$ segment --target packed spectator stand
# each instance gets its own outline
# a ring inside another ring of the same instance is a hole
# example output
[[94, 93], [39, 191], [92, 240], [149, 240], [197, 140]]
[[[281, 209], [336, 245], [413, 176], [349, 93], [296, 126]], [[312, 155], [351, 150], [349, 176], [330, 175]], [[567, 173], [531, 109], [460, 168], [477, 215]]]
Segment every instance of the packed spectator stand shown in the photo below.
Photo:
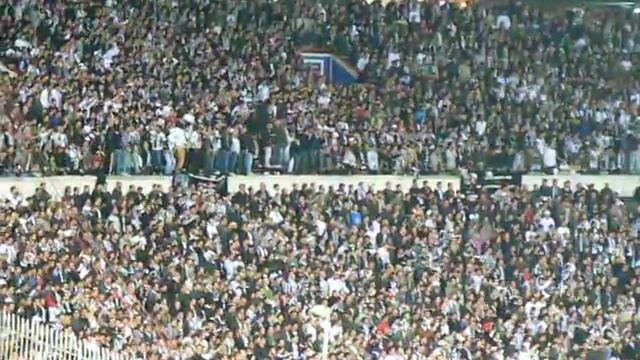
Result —
[[447, 185], [416, 183], [405, 193], [390, 184], [384, 189], [369, 189], [366, 184], [329, 188], [305, 183], [290, 189], [259, 187], [225, 195], [202, 184], [143, 192], [133, 187], [67, 189], [61, 199], [55, 199], [43, 188], [31, 195], [16, 193], [2, 203], [0, 218], [3, 262], [0, 286], [1, 309], [74, 331], [81, 337], [126, 353], [144, 354], [148, 359], [318, 359], [322, 348], [323, 327], [312, 311], [319, 306], [330, 307], [330, 359], [532, 359], [637, 358], [639, 353], [640, 291], [638, 284], [640, 209], [627, 209], [613, 191], [546, 182], [535, 189], [504, 187], [491, 194], [483, 189], [470, 196], [448, 189]]
[[[491, 191], [474, 180], [486, 170], [520, 173], [535, 171], [640, 173], [640, 86], [636, 65], [640, 23], [634, 12], [609, 9], [550, 11], [517, 3], [467, 6], [427, 2], [307, 1], [303, 0], [42, 2], [17, 0], [0, 3], [0, 160], [4, 175], [99, 174], [179, 174], [204, 175], [272, 171], [297, 174], [392, 174], [459, 173], [468, 183], [464, 190], [418, 182], [407, 192], [394, 187], [299, 185], [293, 188], [244, 188], [229, 194], [202, 181], [145, 191], [134, 186], [67, 188], [59, 198], [43, 187], [32, 194], [14, 192], [0, 203], [0, 309], [77, 333], [78, 337], [126, 354], [149, 359], [320, 359], [327, 338], [330, 359], [640, 359], [640, 207], [640, 190], [636, 199], [621, 199], [612, 189], [547, 182], [535, 188], [504, 184]], [[327, 51], [355, 68], [358, 81], [347, 86], [333, 82], [306, 65], [302, 51]]]
[[[0, 5], [2, 51], [4, 55], [2, 99], [2, 161], [4, 173], [88, 173], [131, 174], [189, 172], [197, 174], [245, 173], [264, 168], [294, 173], [434, 173], [469, 168], [498, 168], [519, 171], [565, 170], [639, 173], [638, 105], [640, 101], [636, 53], [640, 43], [637, 16], [632, 11], [598, 10], [549, 12], [519, 4], [463, 7], [422, 2], [380, 4], [361, 1], [159, 1], [71, 2], [11, 1]], [[306, 66], [300, 51], [317, 47], [345, 60], [359, 73], [357, 84], [340, 87]]]

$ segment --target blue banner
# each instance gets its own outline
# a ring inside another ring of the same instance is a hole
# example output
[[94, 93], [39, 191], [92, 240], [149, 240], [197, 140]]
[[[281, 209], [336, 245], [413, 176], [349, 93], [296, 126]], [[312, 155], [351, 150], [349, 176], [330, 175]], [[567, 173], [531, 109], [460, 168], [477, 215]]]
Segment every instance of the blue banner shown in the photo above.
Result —
[[301, 55], [302, 55], [305, 67], [325, 77], [328, 82], [333, 84], [346, 85], [352, 84], [358, 80], [358, 73], [354, 68], [342, 60], [332, 54], [328, 53], [302, 52]]

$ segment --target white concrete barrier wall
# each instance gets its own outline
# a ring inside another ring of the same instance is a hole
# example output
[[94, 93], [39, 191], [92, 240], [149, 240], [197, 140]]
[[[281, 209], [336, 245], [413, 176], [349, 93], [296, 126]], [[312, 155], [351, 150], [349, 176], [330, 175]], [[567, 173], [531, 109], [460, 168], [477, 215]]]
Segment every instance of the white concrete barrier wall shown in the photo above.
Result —
[[349, 176], [323, 176], [303, 175], [299, 176], [295, 175], [252, 175], [250, 176], [233, 176], [228, 178], [227, 185], [230, 192], [236, 191], [241, 183], [256, 189], [263, 183], [270, 192], [276, 184], [283, 188], [289, 189], [295, 184], [313, 183], [317, 186], [322, 185], [326, 188], [330, 186], [336, 187], [341, 184], [350, 185], [356, 185], [363, 183], [377, 190], [382, 190], [388, 182], [394, 187], [399, 184], [406, 192], [410, 187], [415, 179], [421, 187], [423, 181], [427, 181], [433, 187], [438, 182], [442, 182], [445, 189], [450, 182], [456, 190], [460, 189], [460, 177], [454, 176], [419, 176], [417, 177], [409, 176], [378, 175], [364, 176], [353, 175]]
[[[460, 188], [460, 178], [455, 176], [421, 176], [417, 177], [407, 176], [380, 175], [366, 176], [322, 176], [304, 175], [300, 176], [290, 175], [253, 175], [249, 176], [232, 176], [228, 178], [228, 191], [235, 191], [241, 183], [256, 188], [263, 182], [270, 191], [276, 183], [282, 188], [290, 188], [294, 184], [313, 183], [317, 185], [332, 186], [358, 184], [362, 182], [371, 186], [375, 189], [383, 189], [388, 182], [394, 186], [399, 185], [407, 191], [415, 178], [421, 186], [423, 181], [428, 181], [432, 187], [438, 182], [442, 182], [445, 188], [450, 182], [456, 190]], [[623, 175], [526, 175], [522, 177], [522, 183], [530, 188], [541, 184], [543, 179], [552, 180], [556, 178], [561, 185], [566, 181], [570, 181], [574, 189], [578, 183], [586, 185], [593, 184], [596, 189], [601, 189], [607, 184], [614, 191], [624, 197], [629, 197], [633, 196], [635, 189], [640, 186], [640, 176]], [[92, 188], [96, 182], [96, 176], [55, 176], [49, 177], [0, 178], [0, 198], [7, 197], [10, 193], [10, 189], [14, 186], [24, 195], [31, 195], [42, 182], [53, 197], [62, 195], [66, 186], [83, 188], [86, 184]], [[107, 189], [112, 190], [117, 182], [121, 182], [126, 190], [131, 184], [149, 191], [155, 184], [159, 184], [165, 189], [169, 189], [173, 178], [169, 176], [133, 176], [131, 177], [107, 177]]]
[[[96, 183], [97, 178], [94, 176], [56, 176], [52, 177], [22, 177], [0, 178], [0, 199], [10, 195], [11, 188], [15, 186], [19, 192], [25, 196], [30, 196], [43, 183], [48, 192], [54, 197], [58, 197], [64, 194], [64, 190], [67, 186], [83, 188], [85, 185], [89, 186], [93, 189]], [[145, 191], [150, 191], [155, 184], [160, 184], [165, 189], [169, 189], [172, 182], [172, 177], [166, 176], [138, 176], [134, 177], [108, 177], [106, 185], [109, 190], [113, 189], [117, 182], [121, 182], [125, 190], [131, 185], [138, 187], [142, 187]]]
[[566, 181], [570, 182], [574, 190], [578, 184], [589, 185], [593, 185], [595, 189], [600, 189], [604, 188], [606, 184], [615, 192], [624, 197], [632, 197], [636, 188], [640, 187], [640, 176], [628, 175], [585, 175], [575, 174], [573, 175], [527, 175], [522, 177], [522, 184], [531, 188], [536, 185], [540, 185], [544, 179], [551, 181], [556, 178], [561, 187]]

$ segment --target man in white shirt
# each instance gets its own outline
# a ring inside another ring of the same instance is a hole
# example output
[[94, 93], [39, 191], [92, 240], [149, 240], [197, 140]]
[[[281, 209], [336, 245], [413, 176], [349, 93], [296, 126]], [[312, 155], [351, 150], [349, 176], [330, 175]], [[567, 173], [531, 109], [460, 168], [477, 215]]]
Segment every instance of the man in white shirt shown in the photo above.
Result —
[[363, 53], [365, 54], [361, 55], [357, 62], [357, 68], [360, 73], [363, 73], [369, 63], [370, 60], [369, 55], [368, 53]]
[[483, 119], [479, 119], [476, 123], [475, 126], [475, 130], [478, 136], [483, 136], [486, 130], [486, 123]]
[[48, 109], [51, 105], [50, 101], [50, 97], [48, 88], [45, 87], [41, 92], [40, 95], [39, 99], [42, 107], [44, 109]]
[[263, 83], [259, 85], [257, 89], [258, 95], [258, 99], [263, 102], [268, 100], [270, 97], [270, 86], [265, 82], [263, 82]]
[[367, 159], [367, 165], [369, 170], [375, 173], [379, 171], [379, 158], [377, 150], [374, 148], [369, 148], [366, 153]]
[[14, 245], [12, 244], [0, 244], [0, 258], [2, 258], [9, 263], [13, 263], [16, 259], [17, 251]]
[[548, 172], [553, 173], [557, 168], [557, 153], [555, 149], [551, 146], [544, 146], [543, 153], [543, 165], [546, 172]]
[[62, 109], [63, 105], [63, 97], [61, 92], [56, 88], [55, 88], [53, 89], [52, 89], [49, 95], [50, 99], [50, 105], [58, 109]]
[[238, 160], [240, 156], [241, 149], [241, 145], [239, 137], [235, 129], [231, 129], [230, 132], [231, 136], [230, 141], [230, 146], [229, 151], [230, 155], [229, 162], [229, 167], [228, 171], [232, 173], [236, 171]]
[[327, 294], [339, 293], [348, 294], [349, 290], [347, 287], [345, 282], [339, 277], [334, 276], [330, 278], [321, 281], [321, 289]]
[[395, 63], [401, 59], [400, 54], [394, 50], [390, 50], [388, 54], [387, 69], [393, 67]]
[[231, 280], [234, 278], [237, 269], [244, 266], [242, 262], [237, 259], [234, 259], [228, 258], [224, 260], [223, 264], [225, 271], [227, 280]]
[[178, 126], [174, 126], [169, 132], [168, 141], [170, 148], [174, 150], [176, 161], [176, 165], [175, 170], [179, 171], [183, 170], [186, 162], [186, 156], [187, 140], [186, 133], [184, 129]]
[[277, 208], [274, 208], [270, 211], [269, 216], [269, 217], [272, 223], [277, 225], [281, 224], [284, 220], [284, 219], [282, 215]]
[[412, 23], [416, 24], [420, 24], [422, 22], [421, 15], [423, 10], [422, 8], [422, 4], [419, 2], [411, 2], [411, 4], [409, 10], [409, 19]]
[[68, 140], [66, 134], [62, 133], [60, 129], [61, 128], [57, 128], [55, 132], [51, 135], [51, 140], [54, 147], [54, 148], [63, 147], [63, 148], [67, 146], [68, 144]]
[[551, 216], [551, 214], [549, 210], [545, 210], [544, 215], [540, 220], [539, 225], [540, 223], [540, 228], [542, 232], [547, 233], [552, 229], [555, 229], [555, 221]]

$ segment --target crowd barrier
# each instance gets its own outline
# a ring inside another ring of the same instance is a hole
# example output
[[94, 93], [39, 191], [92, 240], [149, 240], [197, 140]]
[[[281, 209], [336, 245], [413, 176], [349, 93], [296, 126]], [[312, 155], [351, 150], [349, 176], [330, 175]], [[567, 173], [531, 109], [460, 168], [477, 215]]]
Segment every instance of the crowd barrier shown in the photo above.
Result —
[[[249, 176], [229, 176], [227, 185], [230, 192], [237, 190], [239, 185], [243, 184], [256, 188], [261, 184], [265, 184], [270, 191], [276, 184], [283, 188], [290, 189], [293, 184], [313, 183], [320, 185], [336, 187], [341, 184], [349, 185], [366, 184], [376, 189], [383, 189], [388, 182], [394, 186], [399, 185], [406, 191], [416, 179], [420, 186], [425, 180], [432, 186], [441, 181], [445, 187], [451, 183], [456, 191], [461, 188], [461, 179], [456, 176], [416, 176], [374, 175], [333, 176], [297, 175], [251, 175]], [[550, 180], [557, 179], [561, 185], [568, 180], [574, 189], [577, 184], [592, 185], [597, 189], [602, 189], [606, 185], [623, 197], [632, 197], [635, 191], [640, 185], [640, 176], [626, 175], [526, 175], [522, 176], [522, 184], [531, 188], [542, 183], [544, 179]], [[54, 176], [52, 177], [14, 177], [0, 178], [0, 198], [10, 196], [12, 186], [24, 195], [33, 194], [36, 189], [43, 184], [49, 193], [55, 197], [61, 196], [67, 186], [83, 188], [85, 185], [94, 188], [97, 178], [93, 176]], [[165, 189], [171, 188], [172, 176], [111, 176], [106, 178], [106, 185], [109, 190], [113, 189], [119, 181], [126, 190], [131, 185], [143, 188], [144, 191], [150, 191], [154, 185], [159, 184]]]
[[[83, 186], [88, 186], [93, 189], [98, 178], [94, 176], [54, 176], [52, 177], [22, 177], [0, 178], [0, 198], [11, 196], [11, 187], [15, 187], [23, 195], [28, 196], [34, 193], [39, 186], [43, 185], [46, 189], [54, 198], [62, 196], [66, 187], [78, 187], [82, 190]], [[161, 184], [165, 190], [171, 186], [172, 181], [172, 177], [168, 176], [133, 176], [129, 177], [119, 176], [111, 176], [106, 178], [106, 187], [111, 191], [119, 181], [125, 190], [131, 185], [138, 187], [142, 187], [144, 191], [150, 191], [154, 184]]]
[[289, 189], [295, 184], [310, 184], [323, 185], [326, 189], [330, 186], [337, 187], [341, 184], [358, 186], [356, 185], [363, 183], [377, 190], [381, 190], [385, 188], [386, 184], [389, 183], [395, 188], [398, 184], [405, 191], [410, 188], [415, 179], [421, 187], [423, 181], [427, 181], [431, 186], [435, 186], [440, 181], [446, 189], [448, 184], [452, 184], [455, 190], [459, 190], [461, 186], [461, 181], [460, 177], [454, 176], [404, 176], [382, 175], [358, 176], [360, 175], [344, 176], [336, 176], [330, 175], [326, 176], [282, 175], [252, 175], [248, 176], [232, 176], [227, 179], [228, 192], [236, 191], [241, 184], [252, 187], [256, 189], [263, 183], [270, 192], [276, 184], [280, 186], [278, 187]]
[[579, 184], [586, 185], [592, 185], [595, 189], [599, 190], [608, 185], [611, 189], [622, 197], [633, 197], [635, 191], [640, 185], [640, 176], [636, 175], [584, 175], [576, 174], [570, 175], [526, 175], [522, 177], [522, 184], [532, 188], [533, 186], [542, 184], [543, 180], [547, 179], [550, 183], [553, 179], [557, 179], [561, 187], [567, 180], [571, 183], [573, 190]]
[[86, 360], [133, 360], [132, 356], [123, 355], [118, 353], [77, 338], [73, 333], [59, 330], [33, 320], [24, 318], [5, 312], [0, 312], [0, 358], [10, 360], [32, 360], [53, 359]]

